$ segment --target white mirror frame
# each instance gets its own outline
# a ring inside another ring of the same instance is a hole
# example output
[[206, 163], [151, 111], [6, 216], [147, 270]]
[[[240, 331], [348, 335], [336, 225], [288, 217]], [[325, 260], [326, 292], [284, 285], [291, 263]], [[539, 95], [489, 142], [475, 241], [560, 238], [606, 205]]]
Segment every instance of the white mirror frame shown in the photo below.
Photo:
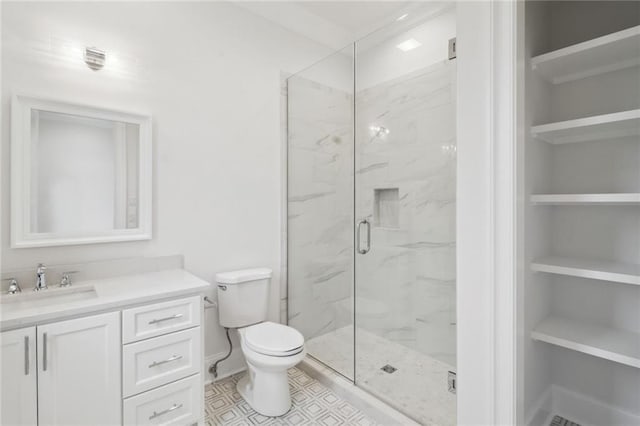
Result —
[[[151, 115], [124, 112], [96, 107], [17, 94], [12, 97], [11, 122], [11, 248], [22, 248], [57, 246], [147, 240], [152, 239], [152, 153]], [[140, 129], [139, 142], [139, 184], [138, 228], [118, 229], [82, 235], [63, 233], [31, 233], [29, 227], [31, 188], [31, 113], [32, 109], [82, 116], [92, 118], [138, 124]]]

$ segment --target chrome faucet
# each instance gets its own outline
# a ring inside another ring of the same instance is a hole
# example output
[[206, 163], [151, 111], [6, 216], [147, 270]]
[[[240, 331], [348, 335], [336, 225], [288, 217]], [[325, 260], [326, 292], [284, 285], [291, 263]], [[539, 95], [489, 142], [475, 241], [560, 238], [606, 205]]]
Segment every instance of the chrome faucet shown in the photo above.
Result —
[[19, 287], [18, 281], [14, 278], [8, 278], [6, 279], [2, 279], [5, 280], [10, 281], [8, 289], [7, 294], [16, 294], [21, 292], [22, 291], [20, 285]]
[[37, 276], [36, 285], [34, 289], [36, 291], [45, 290], [48, 288], [46, 282], [46, 275], [45, 277], [46, 266], [43, 264], [39, 264], [37, 268], [36, 274]]
[[62, 273], [62, 275], [60, 283], [60, 287], [68, 287], [72, 285], [72, 279], [71, 275], [76, 273], [79, 271], [67, 271]]

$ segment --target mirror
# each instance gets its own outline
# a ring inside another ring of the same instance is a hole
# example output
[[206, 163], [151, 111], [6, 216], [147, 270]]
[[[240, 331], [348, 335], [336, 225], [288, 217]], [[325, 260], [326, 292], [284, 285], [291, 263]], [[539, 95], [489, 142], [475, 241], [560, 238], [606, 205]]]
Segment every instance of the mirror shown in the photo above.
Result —
[[121, 112], [23, 96], [13, 96], [12, 112], [12, 247], [34, 247], [151, 239], [151, 120], [149, 116]]

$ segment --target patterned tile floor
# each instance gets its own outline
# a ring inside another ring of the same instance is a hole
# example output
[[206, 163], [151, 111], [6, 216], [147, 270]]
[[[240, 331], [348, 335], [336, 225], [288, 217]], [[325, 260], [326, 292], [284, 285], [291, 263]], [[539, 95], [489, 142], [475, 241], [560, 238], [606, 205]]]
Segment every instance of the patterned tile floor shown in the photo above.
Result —
[[557, 415], [555, 415], [552, 420], [550, 424], [550, 426], [581, 426], [577, 423], [575, 423], [567, 419]]
[[269, 417], [263, 416], [253, 410], [242, 398], [236, 389], [236, 382], [246, 373], [240, 373], [207, 386], [205, 390], [205, 406], [206, 422], [208, 426], [218, 425], [233, 426], [256, 425], [323, 425], [332, 426], [343, 425], [364, 426], [377, 425], [373, 420], [329, 389], [297, 368], [289, 369], [289, 381], [291, 389], [292, 409], [282, 417]]

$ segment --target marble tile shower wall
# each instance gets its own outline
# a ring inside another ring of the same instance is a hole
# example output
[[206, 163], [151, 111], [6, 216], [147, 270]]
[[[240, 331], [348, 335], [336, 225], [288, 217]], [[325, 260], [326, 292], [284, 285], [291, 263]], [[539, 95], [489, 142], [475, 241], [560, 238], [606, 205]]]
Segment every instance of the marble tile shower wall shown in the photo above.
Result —
[[[450, 364], [455, 364], [455, 213], [456, 207], [455, 64], [447, 61], [357, 92], [356, 146], [357, 218], [368, 217], [372, 222], [372, 250], [365, 256], [357, 256], [357, 326]], [[353, 267], [353, 135], [352, 94], [297, 76], [289, 80], [288, 227], [288, 252], [289, 286], [288, 295], [289, 323], [310, 339], [352, 323]]]
[[[450, 365], [455, 365], [455, 254], [456, 250], [455, 219], [456, 207], [455, 62], [445, 61], [410, 74], [358, 92], [356, 98], [356, 153], [356, 171], [357, 217], [369, 217], [372, 223], [372, 249], [367, 255], [356, 257], [356, 322], [357, 326], [441, 360]], [[397, 191], [397, 202], [376, 208], [376, 190]], [[375, 217], [387, 214], [390, 218]]]
[[353, 256], [353, 99], [352, 94], [296, 75], [288, 80], [288, 130], [289, 140], [288, 163], [288, 308], [289, 324], [301, 331], [307, 339], [332, 331], [351, 323], [350, 307], [342, 302], [352, 298]]

